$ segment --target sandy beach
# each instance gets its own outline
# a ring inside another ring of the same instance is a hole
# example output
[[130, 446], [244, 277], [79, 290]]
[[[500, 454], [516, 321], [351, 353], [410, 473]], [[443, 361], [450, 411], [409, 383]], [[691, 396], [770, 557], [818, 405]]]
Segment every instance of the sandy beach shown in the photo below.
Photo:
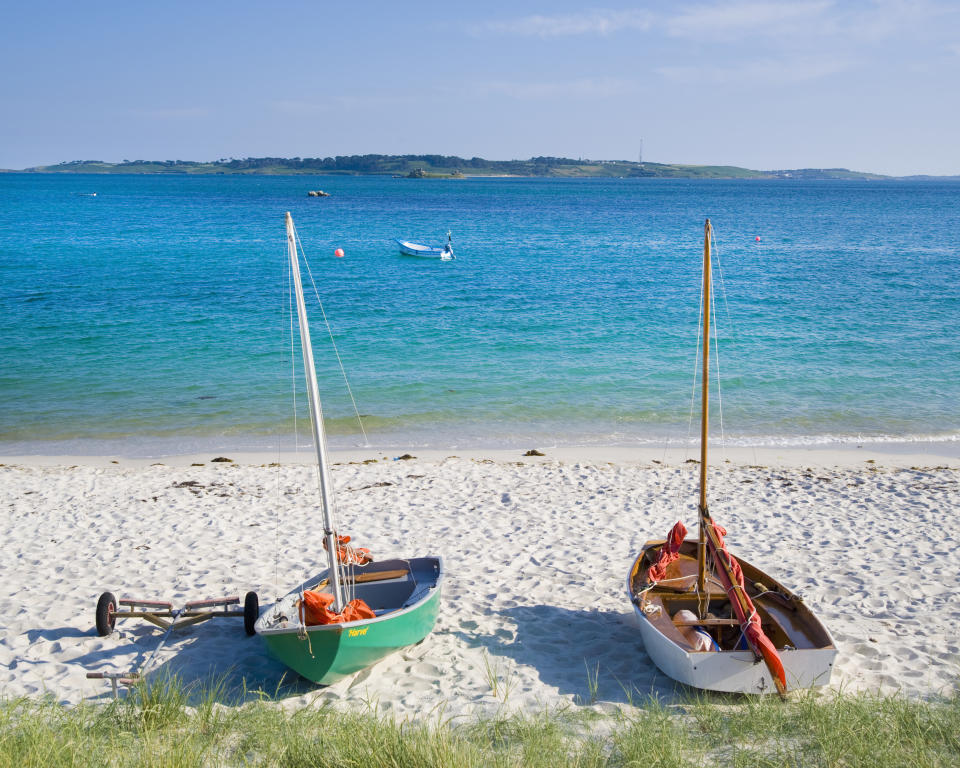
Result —
[[[420, 718], [440, 710], [453, 717], [505, 707], [540, 708], [569, 703], [606, 708], [653, 694], [670, 699], [676, 686], [653, 666], [635, 629], [624, 583], [630, 561], [645, 540], [663, 536], [678, 517], [694, 527], [696, 472], [687, 450], [542, 448], [544, 457], [523, 457], [523, 450], [418, 453], [415, 459], [396, 460], [404, 451], [356, 451], [334, 455], [333, 473], [342, 528], [379, 557], [441, 554], [448, 573], [437, 627], [427, 640], [331, 687], [320, 689], [287, 672], [236, 619], [217, 619], [174, 633], [156, 659], [152, 673], [174, 672], [189, 683], [221, 677], [228, 687], [278, 694], [287, 707], [327, 700]], [[11, 457], [0, 459], [0, 484], [4, 497], [0, 606], [7, 630], [0, 637], [0, 690], [7, 696], [48, 694], [65, 703], [109, 695], [109, 685], [85, 679], [86, 671], [129, 671], [150, 656], [163, 634], [144, 622], [120, 622], [114, 635], [100, 639], [94, 628], [94, 609], [100, 592], [175, 603], [258, 591], [262, 607], [323, 567], [322, 552], [301, 545], [320, 528], [314, 468], [307, 457], [247, 456], [223, 454], [233, 462], [211, 462], [212, 455], [140, 460], [106, 457]], [[848, 450], [746, 449], [718, 452], [710, 474], [712, 515], [729, 530], [730, 549], [799, 591], [833, 633], [841, 651], [831, 685], [845, 690], [896, 690], [923, 698], [956, 686], [960, 665], [960, 555], [952, 518], [960, 502], [960, 462], [948, 447], [927, 446], [922, 453], [868, 447]]]

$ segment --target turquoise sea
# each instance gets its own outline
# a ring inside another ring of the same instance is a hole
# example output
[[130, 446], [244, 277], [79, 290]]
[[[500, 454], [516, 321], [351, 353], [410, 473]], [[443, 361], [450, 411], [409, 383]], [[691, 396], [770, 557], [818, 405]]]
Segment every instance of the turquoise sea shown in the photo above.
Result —
[[[356, 177], [8, 175], [0, 175], [0, 454], [41, 453], [156, 455], [208, 450], [290, 448], [294, 425], [289, 327], [286, 319], [284, 211], [292, 212], [372, 446], [385, 447], [524, 447], [569, 444], [636, 445], [687, 436], [695, 365], [703, 218], [715, 225], [723, 280], [717, 287], [723, 426], [727, 443], [756, 444], [960, 440], [960, 184], [948, 182], [854, 182], [477, 179], [454, 181]], [[332, 446], [344, 448], [365, 444], [316, 305], [310, 307], [320, 386]], [[392, 238], [441, 243], [452, 229], [457, 261], [444, 263], [400, 257]], [[297, 373], [299, 418], [306, 418], [301, 382]], [[332, 197], [308, 198], [306, 192], [320, 187]]]

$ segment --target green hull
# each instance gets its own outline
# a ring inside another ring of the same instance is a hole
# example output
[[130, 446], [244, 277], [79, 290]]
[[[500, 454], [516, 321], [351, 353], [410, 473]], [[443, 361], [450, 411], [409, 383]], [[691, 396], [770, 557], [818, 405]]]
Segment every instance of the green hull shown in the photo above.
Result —
[[306, 637], [299, 629], [264, 631], [260, 632], [272, 656], [307, 679], [322, 685], [330, 684], [370, 666], [391, 653], [422, 641], [432, 630], [438, 614], [440, 602], [440, 585], [438, 582], [427, 597], [418, 603], [377, 618], [347, 623], [307, 627]]

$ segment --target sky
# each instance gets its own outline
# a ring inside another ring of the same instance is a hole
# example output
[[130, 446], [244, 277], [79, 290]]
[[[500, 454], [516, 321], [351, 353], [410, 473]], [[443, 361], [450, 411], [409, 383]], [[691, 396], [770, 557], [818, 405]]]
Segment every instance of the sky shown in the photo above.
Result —
[[229, 157], [320, 157], [357, 154], [446, 154], [504, 160], [544, 155], [595, 159], [639, 159], [653, 162], [734, 165], [761, 170], [838, 167], [888, 174], [960, 174], [960, 3], [955, 0], [674, 0], [670, 2], [500, 2], [452, 3], [378, 0], [279, 2], [228, 0], [93, 3], [6, 0], [0, 33], [0, 168], [17, 169], [72, 160], [212, 160]]

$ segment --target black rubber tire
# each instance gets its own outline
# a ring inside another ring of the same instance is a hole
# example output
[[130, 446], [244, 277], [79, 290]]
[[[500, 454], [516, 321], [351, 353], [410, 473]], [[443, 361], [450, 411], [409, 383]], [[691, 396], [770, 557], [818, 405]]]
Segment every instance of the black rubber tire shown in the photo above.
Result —
[[251, 591], [246, 594], [244, 602], [244, 627], [247, 635], [251, 636], [255, 634], [255, 624], [259, 617], [259, 604], [258, 597], [256, 592]]
[[109, 592], [103, 592], [99, 598], [96, 610], [96, 627], [98, 635], [103, 637], [108, 636], [113, 632], [116, 620], [116, 612], [119, 605], [117, 600], [113, 594]]

